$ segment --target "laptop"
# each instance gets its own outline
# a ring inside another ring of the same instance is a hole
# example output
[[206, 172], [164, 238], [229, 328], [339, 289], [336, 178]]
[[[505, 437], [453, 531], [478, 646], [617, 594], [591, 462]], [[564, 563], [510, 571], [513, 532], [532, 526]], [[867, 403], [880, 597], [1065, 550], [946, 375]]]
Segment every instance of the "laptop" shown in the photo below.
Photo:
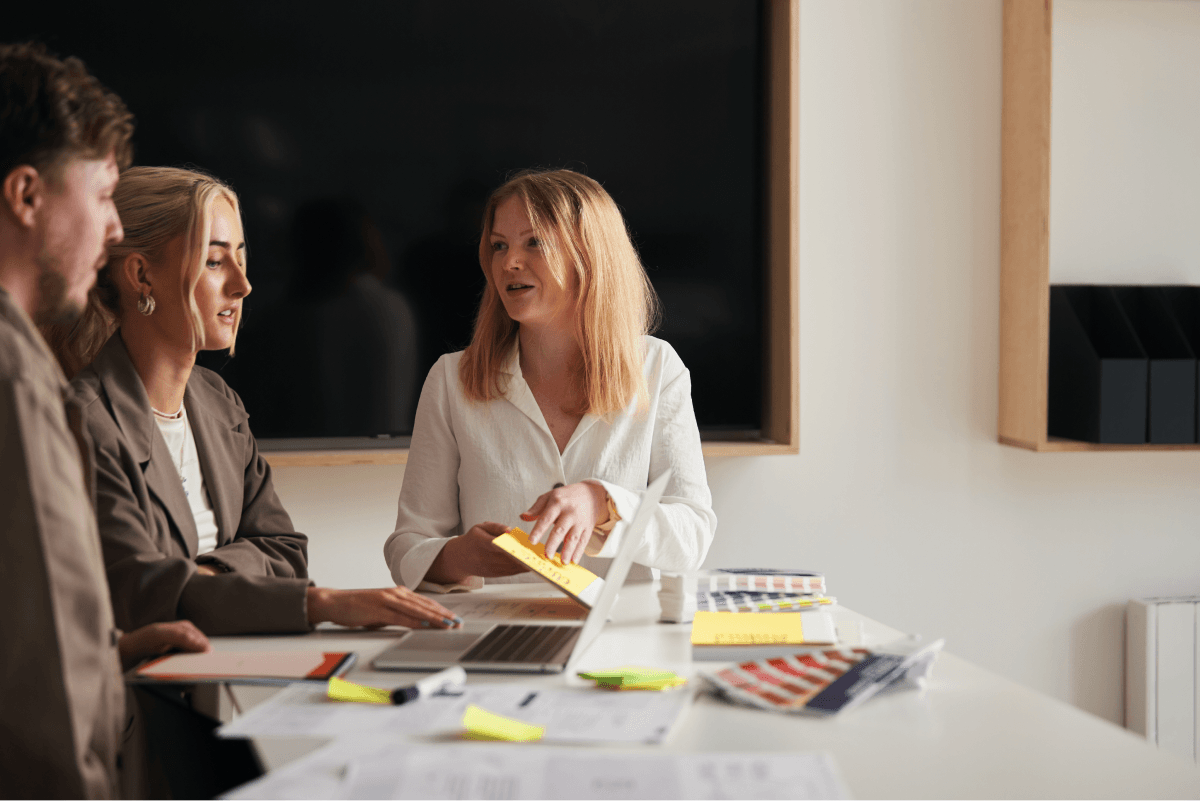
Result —
[[552, 624], [467, 623], [460, 629], [431, 631], [413, 630], [406, 633], [391, 647], [376, 657], [372, 664], [376, 670], [411, 670], [430, 671], [458, 665], [471, 672], [556, 673], [570, 671], [599, 634], [608, 618], [632, 564], [633, 556], [670, 477], [669, 469], [651, 484], [643, 495], [607, 573], [602, 591], [584, 621]]

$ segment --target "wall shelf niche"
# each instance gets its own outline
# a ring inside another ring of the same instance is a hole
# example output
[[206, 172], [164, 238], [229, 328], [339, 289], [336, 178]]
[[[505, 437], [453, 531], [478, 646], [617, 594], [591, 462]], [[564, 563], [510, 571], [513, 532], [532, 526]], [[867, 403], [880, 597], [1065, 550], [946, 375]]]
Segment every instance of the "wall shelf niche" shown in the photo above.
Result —
[[1200, 450], [1200, 444], [1099, 444], [1048, 437], [1048, 410], [1050, 306], [1050, 169], [1053, 0], [1003, 0], [1003, 94], [1002, 123], [1000, 342], [998, 438], [1001, 444], [1042, 452]]

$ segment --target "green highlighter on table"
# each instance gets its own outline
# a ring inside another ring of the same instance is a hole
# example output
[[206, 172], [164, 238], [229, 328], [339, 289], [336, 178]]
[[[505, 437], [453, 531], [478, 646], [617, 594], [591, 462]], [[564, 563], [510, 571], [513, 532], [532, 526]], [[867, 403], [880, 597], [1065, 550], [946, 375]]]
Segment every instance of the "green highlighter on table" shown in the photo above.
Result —
[[[634, 554], [671, 475], [669, 470], [658, 477], [647, 489], [630, 521], [604, 580], [598, 579], [589, 586], [599, 586], [598, 592], [575, 595], [540, 571], [536, 573], [577, 601], [590, 606], [589, 614], [582, 623], [528, 624], [466, 623], [460, 630], [408, 631], [391, 647], [378, 656], [372, 663], [374, 669], [428, 671], [458, 665], [470, 672], [557, 673], [569, 670], [581, 657], [603, 628], [631, 566]], [[558, 566], [557, 562], [542, 558], [549, 567]], [[595, 598], [590, 605], [585, 597]]]

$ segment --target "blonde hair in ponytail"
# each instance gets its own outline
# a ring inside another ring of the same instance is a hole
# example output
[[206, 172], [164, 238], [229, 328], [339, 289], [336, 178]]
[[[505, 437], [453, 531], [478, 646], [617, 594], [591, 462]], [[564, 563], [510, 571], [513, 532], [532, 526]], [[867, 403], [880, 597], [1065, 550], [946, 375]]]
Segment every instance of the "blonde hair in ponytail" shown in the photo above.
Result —
[[507, 388], [500, 386], [501, 369], [517, 337], [518, 325], [507, 314], [492, 276], [490, 237], [497, 207], [512, 196], [521, 199], [537, 237], [543, 242], [552, 278], [562, 288], [570, 285], [569, 275], [576, 275], [578, 289], [574, 335], [582, 353], [583, 408], [575, 411], [603, 416], [622, 410], [636, 397], [641, 408], [646, 403], [643, 336], [655, 328], [659, 313], [658, 299], [630, 239], [621, 212], [606, 191], [595, 180], [570, 170], [521, 172], [493, 192], [485, 207], [479, 253], [480, 263], [488, 283], [478, 311], [473, 338], [460, 363], [459, 375], [466, 397], [485, 402], [500, 397]]
[[178, 237], [185, 236], [185, 259], [182, 286], [184, 307], [190, 311], [189, 325], [193, 348], [197, 347], [203, 330], [199, 311], [194, 298], [194, 290], [201, 277], [211, 225], [213, 202], [218, 198], [226, 198], [240, 218], [240, 207], [234, 191], [218, 179], [198, 171], [163, 167], [132, 167], [122, 173], [114, 193], [114, 200], [125, 234], [122, 242], [109, 248], [108, 262], [100, 271], [83, 314], [72, 326], [54, 328], [44, 332], [68, 377], [90, 363], [103, 345], [119, 326], [121, 309], [118, 290], [113, 280], [113, 270], [129, 255], [138, 253], [154, 264], [162, 258], [167, 244]]

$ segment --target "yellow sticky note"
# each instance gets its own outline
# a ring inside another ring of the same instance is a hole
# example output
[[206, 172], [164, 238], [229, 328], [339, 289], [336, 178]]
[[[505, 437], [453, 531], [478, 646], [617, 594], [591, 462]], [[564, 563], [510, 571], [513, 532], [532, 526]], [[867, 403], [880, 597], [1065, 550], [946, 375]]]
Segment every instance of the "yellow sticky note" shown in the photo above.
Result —
[[537, 726], [497, 715], [474, 705], [469, 705], [462, 721], [464, 731], [462, 736], [466, 739], [520, 742], [526, 742], [540, 740], [545, 732], [544, 727]]
[[391, 691], [357, 684], [334, 677], [328, 681], [327, 695], [331, 700], [353, 702], [384, 704], [391, 704]]
[[545, 543], [533, 544], [522, 529], [516, 527], [493, 539], [493, 543], [547, 581], [555, 585], [590, 608], [596, 603], [605, 582], [587, 569], [575, 564], [564, 564], [558, 552], [548, 560], [545, 555]]

